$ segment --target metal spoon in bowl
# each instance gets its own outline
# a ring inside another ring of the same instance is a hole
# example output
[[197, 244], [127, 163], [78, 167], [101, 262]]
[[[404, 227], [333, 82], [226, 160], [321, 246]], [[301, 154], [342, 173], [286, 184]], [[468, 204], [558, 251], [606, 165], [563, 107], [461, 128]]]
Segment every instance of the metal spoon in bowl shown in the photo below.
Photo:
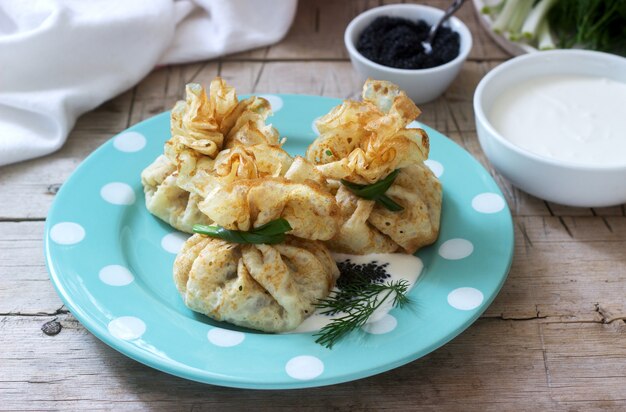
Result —
[[431, 27], [427, 40], [422, 42], [421, 44], [426, 54], [432, 54], [432, 44], [436, 36], [437, 32], [443, 23], [451, 17], [463, 4], [466, 0], [454, 0], [445, 12], [441, 19], [436, 24]]

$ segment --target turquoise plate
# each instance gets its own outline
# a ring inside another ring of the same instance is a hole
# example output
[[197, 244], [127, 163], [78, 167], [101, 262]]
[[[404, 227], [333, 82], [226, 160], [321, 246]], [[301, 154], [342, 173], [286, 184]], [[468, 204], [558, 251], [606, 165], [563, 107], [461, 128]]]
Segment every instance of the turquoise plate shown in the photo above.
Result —
[[[172, 266], [177, 252], [186, 237], [154, 217], [145, 208], [140, 173], [163, 149], [163, 144], [169, 137], [169, 113], [164, 113], [136, 125], [111, 139], [86, 159], [60, 189], [48, 216], [45, 232], [45, 253], [51, 279], [63, 301], [77, 319], [92, 333], [111, 347], [140, 362], [165, 372], [196, 381], [225, 386], [262, 389], [296, 388], [329, 385], [374, 375], [418, 359], [446, 343], [472, 324], [494, 299], [506, 278], [513, 255], [513, 232], [511, 215], [496, 183], [477, 161], [445, 136], [425, 126], [431, 140], [431, 159], [428, 164], [442, 182], [444, 190], [441, 230], [438, 242], [416, 253], [424, 264], [424, 271], [409, 294], [414, 304], [411, 309], [392, 310], [376, 334], [362, 330], [353, 333], [330, 350], [315, 343], [311, 333], [276, 335], [243, 331], [192, 312], [183, 305], [172, 280]], [[337, 99], [297, 95], [268, 95], [275, 113], [271, 121], [288, 140], [284, 147], [292, 154], [302, 154], [316, 135], [313, 121], [341, 102]]]

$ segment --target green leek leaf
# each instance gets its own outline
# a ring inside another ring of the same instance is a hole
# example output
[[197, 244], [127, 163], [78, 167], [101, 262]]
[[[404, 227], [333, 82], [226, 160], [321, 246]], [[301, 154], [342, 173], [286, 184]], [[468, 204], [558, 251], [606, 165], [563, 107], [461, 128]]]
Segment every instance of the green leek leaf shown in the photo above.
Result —
[[384, 194], [393, 183], [399, 173], [399, 169], [397, 169], [384, 178], [373, 184], [367, 185], [357, 184], [341, 178], [341, 183], [350, 191], [357, 196], [367, 200], [373, 200], [380, 204], [391, 211], [400, 211], [404, 209], [403, 207]]
[[193, 232], [227, 241], [232, 243], [247, 244], [275, 244], [284, 242], [285, 238], [285, 233], [293, 229], [285, 218], [280, 218], [248, 231], [229, 230], [217, 225], [199, 225], [197, 224], [193, 226]]

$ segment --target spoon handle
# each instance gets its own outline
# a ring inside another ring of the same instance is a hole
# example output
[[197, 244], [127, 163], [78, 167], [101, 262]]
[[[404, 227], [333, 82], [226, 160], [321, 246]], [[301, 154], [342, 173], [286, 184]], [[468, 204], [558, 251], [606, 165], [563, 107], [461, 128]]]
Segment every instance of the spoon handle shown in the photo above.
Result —
[[432, 26], [428, 38], [428, 44], [432, 44], [437, 32], [443, 23], [459, 9], [463, 4], [466, 0], [454, 0], [450, 6], [446, 10], [443, 16], [436, 25]]

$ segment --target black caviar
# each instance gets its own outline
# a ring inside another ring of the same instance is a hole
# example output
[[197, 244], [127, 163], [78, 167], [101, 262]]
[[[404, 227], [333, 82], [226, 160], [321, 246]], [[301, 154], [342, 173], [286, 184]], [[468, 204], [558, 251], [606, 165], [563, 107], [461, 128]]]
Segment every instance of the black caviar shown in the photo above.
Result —
[[389, 263], [379, 264], [376, 260], [365, 264], [358, 264], [352, 263], [349, 259], [339, 263], [337, 265], [340, 272], [340, 276], [337, 281], [337, 287], [342, 290], [345, 286], [366, 281], [370, 283], [382, 283], [391, 276], [385, 271]]
[[460, 35], [447, 27], [440, 27], [432, 44], [432, 51], [429, 55], [425, 52], [421, 42], [426, 40], [431, 26], [422, 20], [415, 22], [403, 18], [383, 16], [376, 19], [360, 34], [356, 47], [361, 54], [368, 59], [385, 66], [403, 69], [420, 69], [436, 67], [451, 61], [459, 55], [460, 45]]

